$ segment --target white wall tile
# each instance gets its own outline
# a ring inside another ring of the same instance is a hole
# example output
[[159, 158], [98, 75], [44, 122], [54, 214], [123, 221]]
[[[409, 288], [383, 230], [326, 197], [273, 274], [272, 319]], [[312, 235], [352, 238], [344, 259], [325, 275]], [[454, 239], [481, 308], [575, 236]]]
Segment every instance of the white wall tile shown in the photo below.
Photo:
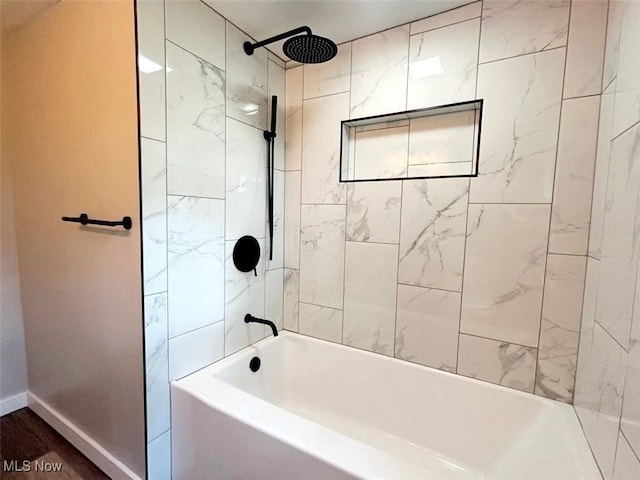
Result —
[[494, 383], [533, 393], [536, 356], [536, 349], [528, 347], [462, 334], [459, 339], [458, 374]]
[[302, 203], [325, 204], [343, 204], [346, 200], [346, 185], [339, 183], [340, 143], [340, 122], [348, 118], [348, 111], [349, 93], [342, 93], [334, 95], [304, 101], [303, 115], [302, 178]]
[[558, 255], [548, 255], [541, 323], [535, 393], [550, 398], [570, 403], [573, 399], [577, 359], [586, 265], [586, 256]]
[[406, 109], [407, 71], [408, 59], [409, 25], [404, 25], [353, 41], [352, 54], [350, 118], [356, 118], [402, 111]]
[[299, 268], [300, 243], [300, 206], [301, 172], [297, 171], [287, 171], [284, 176], [285, 188], [284, 217], [284, 266], [287, 268]]
[[268, 59], [273, 62], [275, 63], [282, 68], [285, 69], [286, 65], [284, 60], [277, 55], [271, 52], [271, 50], [267, 50], [268, 55]]
[[458, 342], [461, 293], [403, 285], [398, 285], [397, 318], [395, 337], [395, 357], [455, 373], [457, 365]]
[[[574, 404], [583, 407], [589, 407], [590, 410], [597, 411], [597, 402], [593, 395], [594, 391], [583, 387], [587, 384], [583, 381], [588, 377], [588, 372], [590, 368], [592, 351], [594, 325], [600, 262], [588, 256], [584, 290], [580, 330], [578, 356], [578, 360], [574, 393]], [[595, 414], [581, 418], [585, 430], [595, 424]], [[587, 426], [584, 425], [586, 419]]]
[[474, 18], [480, 17], [481, 15], [482, 1], [477, 1], [467, 5], [444, 12], [440, 14], [434, 15], [418, 21], [411, 23], [410, 28], [411, 35], [413, 35], [458, 23]]
[[533, 347], [537, 346], [543, 288], [549, 219], [549, 205], [500, 205], [496, 204], [478, 205], [469, 205], [462, 307], [461, 332]]
[[274, 164], [275, 169], [281, 170], [285, 170], [285, 120], [286, 116], [285, 109], [285, 73], [284, 69], [272, 61], [268, 61], [268, 109], [266, 130], [270, 130], [271, 126], [271, 114], [272, 98], [273, 94], [277, 97], [276, 126], [275, 153]]
[[170, 337], [175, 336], [223, 319], [224, 311], [224, 201], [214, 199], [168, 196], [168, 225], [169, 237], [168, 242], [169, 332]]
[[[564, 63], [564, 49], [557, 49], [552, 51], [523, 56], [507, 60], [481, 65], [478, 74], [478, 97], [484, 99], [482, 134], [480, 149], [479, 176], [471, 181], [470, 201], [474, 203], [490, 202], [517, 203], [551, 203], [553, 178], [558, 132]], [[537, 5], [548, 5], [547, 1]]]
[[350, 90], [351, 72], [351, 43], [345, 43], [338, 46], [338, 54], [329, 62], [317, 64], [306, 64], [303, 66], [304, 70], [304, 98], [306, 99], [338, 93], [346, 92]]
[[[480, 20], [475, 19], [410, 37], [409, 56], [409, 72], [407, 106], [408, 110], [471, 100], [475, 98]], [[432, 64], [440, 69], [428, 69]]]
[[251, 235], [257, 238], [264, 238], [267, 213], [266, 208], [266, 143], [261, 130], [227, 117], [226, 166], [226, 239], [237, 239], [245, 235]]
[[285, 74], [286, 90], [286, 119], [285, 166], [286, 170], [301, 170], [302, 146], [302, 115], [303, 93], [303, 66], [298, 67], [286, 70]]
[[343, 308], [344, 258], [346, 210], [345, 205], [302, 205], [301, 212], [301, 241], [300, 264], [300, 302], [309, 303], [336, 308]]
[[624, 5], [621, 1], [614, 0], [609, 2], [609, 9], [607, 23], [607, 30], [605, 48], [604, 64], [603, 69], [603, 88], [606, 88], [612, 80], [616, 77], [618, 64], [618, 57], [622, 22]]
[[265, 240], [258, 240], [261, 254], [256, 273], [252, 272], [241, 272], [235, 266], [232, 258], [235, 241], [226, 241], [225, 284], [224, 292], [225, 296], [225, 355], [228, 355], [262, 339], [265, 335], [265, 326], [255, 323], [246, 324], [243, 319], [247, 313], [259, 318], [265, 318], [265, 270], [264, 266], [265, 256]]
[[636, 455], [640, 455], [640, 269], [636, 279], [632, 326], [630, 336], [628, 357], [621, 424], [621, 430], [625, 435]]
[[394, 352], [394, 339], [398, 261], [398, 246], [356, 242], [346, 242], [344, 308], [344, 327], [343, 340], [345, 344], [392, 356]]
[[145, 328], [144, 333], [145, 339], [146, 387], [147, 437], [152, 440], [156, 438], [170, 428], [170, 395], [168, 379], [168, 335], [167, 312], [167, 292], [144, 297]]
[[570, 0], [551, 0], [542, 2], [535, 0], [483, 0], [482, 25], [480, 48], [480, 63], [556, 48], [566, 45], [569, 19]]
[[604, 256], [601, 260], [600, 275], [598, 287], [596, 311], [596, 318], [602, 327], [624, 348], [628, 350], [633, 306], [635, 280], [638, 267], [637, 258], [623, 258]]
[[613, 479], [616, 480], [640, 480], [640, 461], [638, 457], [631, 448], [623, 434], [619, 432], [617, 447]]
[[402, 182], [360, 182], [348, 184], [347, 213], [346, 240], [383, 243], [398, 243], [400, 236], [400, 214], [402, 187]]
[[458, 178], [452, 179], [410, 180], [403, 183], [400, 238], [399, 271], [398, 278], [400, 283], [457, 291], [461, 291], [462, 284], [469, 179]]
[[150, 480], [171, 480], [171, 432], [167, 431], [161, 436], [152, 441], [148, 445], [148, 468], [147, 475]]
[[165, 108], [165, 66], [164, 7], [163, 2], [155, 0], [138, 0], [136, 4], [137, 14], [138, 64], [140, 122], [141, 136], [165, 141], [165, 127], [166, 123]]
[[141, 138], [141, 171], [143, 239], [144, 294], [147, 295], [167, 290], [167, 212], [166, 189], [166, 144], [158, 141]]
[[621, 2], [624, 6], [620, 37], [619, 53], [616, 83], [616, 91], [613, 124], [613, 135], [616, 136], [640, 121], [640, 67], [637, 62], [640, 55], [640, 5], [636, 0], [628, 1]]
[[343, 314], [342, 310], [304, 303], [300, 303], [299, 308], [299, 333], [338, 343], [342, 342]]
[[267, 104], [268, 62], [267, 49], [259, 48], [250, 56], [245, 53], [243, 47], [244, 42], [253, 40], [227, 21], [226, 26], [226, 73], [227, 77], [226, 90], [226, 114], [230, 117], [263, 130], [267, 128]]
[[224, 96], [225, 88], [225, 72], [171, 43], [167, 43], [167, 67], [171, 69], [167, 76], [167, 134], [168, 194], [203, 196], [213, 198], [224, 198], [225, 104]]
[[626, 349], [629, 345], [629, 337], [633, 307], [634, 288], [640, 250], [640, 217], [638, 213], [638, 192], [640, 188], [640, 165], [632, 160], [637, 154], [637, 147], [640, 142], [640, 124], [618, 137], [612, 142], [604, 219], [604, 227], [602, 244], [601, 277], [598, 292], [598, 299], [596, 317], [602, 326]]
[[166, 0], [166, 35], [167, 39], [221, 69], [225, 70], [225, 20], [213, 10], [200, 1], [182, 1]]
[[220, 321], [215, 323], [170, 339], [169, 342], [169, 376], [170, 380], [179, 379], [223, 358], [224, 356], [224, 322]]
[[586, 255], [588, 247], [588, 240], [597, 138], [599, 106], [599, 95], [563, 101], [554, 188], [549, 245], [549, 252], [556, 253]]
[[632, 221], [636, 216], [640, 186], [640, 163], [632, 160], [636, 158], [640, 141], [640, 125], [637, 125], [612, 141], [611, 147], [604, 222], [604, 230], [602, 242], [602, 257], [631, 258], [637, 243], [637, 222]]
[[580, 363], [587, 362], [581, 369], [584, 373], [578, 380], [575, 399], [574, 403], [588, 441], [605, 479], [612, 479], [617, 438], [618, 434], [624, 382], [624, 367], [627, 362], [627, 354], [596, 322], [594, 325], [592, 349], [591, 354], [584, 359], [581, 351], [579, 357]]
[[299, 327], [299, 270], [285, 268], [284, 271], [283, 318], [283, 328], [292, 331], [298, 331]]
[[571, 1], [571, 9], [566, 67], [565, 71], [564, 98], [570, 98], [589, 95], [597, 95], [601, 93], [608, 4], [606, 0]]
[[[282, 268], [278, 269], [265, 272], [265, 318], [274, 322], [278, 330], [283, 329], [283, 315], [284, 273]], [[266, 327], [265, 332], [269, 336], [271, 333], [271, 329]]]
[[615, 85], [615, 80], [601, 95], [595, 169], [594, 176], [590, 222], [589, 243], [588, 247], [589, 255], [595, 258], [601, 258], [602, 239], [604, 224], [604, 218], [606, 202], [606, 194], [608, 178], [610, 158], [611, 138], [613, 114], [613, 108]]

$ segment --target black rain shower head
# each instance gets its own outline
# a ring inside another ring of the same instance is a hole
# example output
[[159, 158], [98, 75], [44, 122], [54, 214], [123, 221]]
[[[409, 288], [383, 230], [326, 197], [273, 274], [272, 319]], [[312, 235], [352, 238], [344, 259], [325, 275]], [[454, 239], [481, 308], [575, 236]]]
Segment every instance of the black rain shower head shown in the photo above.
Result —
[[[336, 56], [337, 52], [337, 47], [335, 43], [329, 39], [312, 34], [311, 29], [306, 26], [298, 28], [253, 44], [249, 42], [244, 42], [244, 49], [247, 55], [252, 55], [255, 49], [291, 36], [283, 45], [283, 51], [290, 59], [302, 63], [322, 63], [330, 60]], [[302, 35], [296, 35], [300, 33], [305, 33]]]

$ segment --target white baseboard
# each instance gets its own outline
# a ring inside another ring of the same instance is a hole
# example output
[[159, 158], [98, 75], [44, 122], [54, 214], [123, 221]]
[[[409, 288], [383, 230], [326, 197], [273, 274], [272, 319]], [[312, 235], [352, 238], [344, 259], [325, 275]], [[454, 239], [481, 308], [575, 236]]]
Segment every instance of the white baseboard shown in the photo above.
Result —
[[142, 480], [125, 465], [112, 455], [97, 442], [86, 434], [70, 421], [36, 395], [31, 392], [27, 392], [28, 400], [28, 405], [32, 410], [89, 459], [109, 476], [115, 480]]
[[27, 392], [22, 392], [22, 393], [0, 400], [0, 416], [4, 416], [27, 406]]

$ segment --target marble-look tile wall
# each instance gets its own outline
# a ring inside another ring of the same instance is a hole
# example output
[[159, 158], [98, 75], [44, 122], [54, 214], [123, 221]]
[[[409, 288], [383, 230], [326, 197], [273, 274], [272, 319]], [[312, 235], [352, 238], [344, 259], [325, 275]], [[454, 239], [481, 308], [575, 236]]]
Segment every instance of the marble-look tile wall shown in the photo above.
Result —
[[588, 237], [588, 256], [578, 356], [578, 364], [574, 405], [604, 478], [620, 480], [640, 479], [640, 172], [640, 68], [637, 60], [640, 54], [640, 3], [632, 0], [612, 0], [609, 4], [597, 145], [590, 230]]
[[[328, 64], [293, 66], [286, 71], [286, 111], [284, 299], [284, 326], [288, 329], [572, 403], [590, 226], [592, 184], [607, 177], [595, 164], [599, 115], [608, 1], [481, 0], [460, 8], [340, 45], [337, 58]], [[478, 99], [485, 99], [478, 178], [383, 181], [345, 184], [338, 182], [340, 120]], [[629, 127], [634, 113], [626, 105], [622, 117], [609, 128], [615, 131]], [[419, 67], [424, 60], [441, 66], [442, 73], [421, 76]], [[620, 311], [611, 322], [616, 331], [622, 331], [629, 313]], [[610, 201], [600, 185], [593, 195]], [[633, 84], [633, 72], [628, 71], [625, 85]], [[621, 34], [621, 46], [633, 37]]]
[[[263, 326], [243, 323], [245, 313], [272, 319], [282, 328], [284, 287], [284, 180], [285, 74], [283, 61], [261, 48], [251, 58], [244, 53], [242, 43], [250, 38], [201, 1], [137, 0], [139, 45], [141, 134], [145, 332], [149, 480], [170, 479], [170, 381], [191, 373], [270, 334]], [[266, 147], [262, 132], [267, 122], [270, 95], [277, 95], [279, 100], [275, 168], [275, 223], [273, 260], [267, 259], [266, 184]], [[244, 234], [258, 237], [262, 253], [257, 275], [237, 271], [231, 261], [234, 242]]]

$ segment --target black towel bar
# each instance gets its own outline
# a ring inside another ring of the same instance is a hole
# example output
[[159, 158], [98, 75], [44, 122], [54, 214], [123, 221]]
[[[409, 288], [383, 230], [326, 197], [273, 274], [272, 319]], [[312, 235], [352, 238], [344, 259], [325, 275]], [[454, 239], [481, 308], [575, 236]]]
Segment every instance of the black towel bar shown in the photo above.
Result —
[[116, 226], [123, 226], [125, 230], [130, 230], [132, 227], [132, 221], [131, 217], [127, 216], [123, 217], [122, 221], [110, 221], [104, 220], [90, 219], [87, 214], [83, 213], [78, 217], [62, 217], [62, 221], [69, 222], [80, 223], [83, 225], [99, 225], [115, 227]]

